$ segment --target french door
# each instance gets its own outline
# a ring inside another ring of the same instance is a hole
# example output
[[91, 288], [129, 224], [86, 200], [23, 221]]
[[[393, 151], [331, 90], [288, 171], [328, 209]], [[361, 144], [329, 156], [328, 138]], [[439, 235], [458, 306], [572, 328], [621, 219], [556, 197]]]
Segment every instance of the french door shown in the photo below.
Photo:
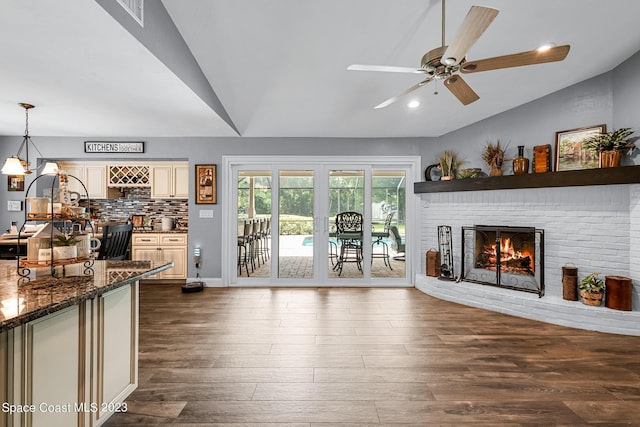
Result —
[[[226, 260], [226, 275], [230, 285], [352, 286], [389, 285], [406, 285], [410, 283], [411, 260], [404, 251], [406, 244], [406, 226], [414, 221], [409, 212], [406, 194], [407, 182], [413, 183], [417, 161], [413, 158], [388, 158], [357, 162], [342, 158], [314, 158], [313, 162], [290, 159], [279, 157], [272, 163], [260, 159], [242, 158], [224, 159], [231, 179], [225, 187], [236, 209], [227, 211], [228, 230], [238, 230], [224, 238], [230, 254], [237, 255]], [[346, 240], [336, 229], [336, 215], [346, 212], [356, 213], [355, 218], [361, 218], [361, 233]], [[395, 227], [405, 241], [399, 246], [389, 232], [389, 227]], [[231, 245], [237, 241], [237, 248]]]

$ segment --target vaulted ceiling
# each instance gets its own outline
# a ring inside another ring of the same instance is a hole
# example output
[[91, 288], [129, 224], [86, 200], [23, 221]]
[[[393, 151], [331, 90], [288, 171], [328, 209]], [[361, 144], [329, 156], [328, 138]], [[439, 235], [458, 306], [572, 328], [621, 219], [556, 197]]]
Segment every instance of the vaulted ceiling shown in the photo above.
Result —
[[[168, 24], [154, 30], [152, 21], [145, 21], [145, 28], [134, 31], [128, 15], [115, 19], [98, 1], [0, 0], [0, 135], [21, 135], [24, 129], [24, 111], [17, 105], [20, 101], [37, 105], [30, 113], [31, 135], [127, 137], [178, 136], [312, 137], [422, 137], [439, 136], [615, 68], [640, 48], [640, 3], [636, 0], [539, 0], [535, 1], [485, 0], [481, 4], [499, 9], [499, 15], [468, 53], [468, 59], [478, 59], [531, 50], [545, 42], [572, 45], [568, 57], [560, 62], [464, 75], [481, 99], [465, 107], [447, 89], [432, 82], [387, 108], [373, 109], [375, 105], [419, 82], [421, 75], [347, 71], [352, 63], [419, 67], [422, 54], [441, 45], [441, 0], [145, 0], [145, 10], [167, 12], [174, 30], [186, 43], [181, 54], [195, 60], [191, 68], [181, 66], [180, 56], [167, 50], [181, 45], [159, 37], [151, 44], [139, 35], [163, 29], [170, 33]], [[445, 42], [452, 40], [474, 0], [447, 0]], [[407, 107], [410, 98], [422, 103], [416, 110]], [[206, 90], [194, 83], [200, 79], [208, 83]], [[149, 20], [158, 14], [144, 12]]]

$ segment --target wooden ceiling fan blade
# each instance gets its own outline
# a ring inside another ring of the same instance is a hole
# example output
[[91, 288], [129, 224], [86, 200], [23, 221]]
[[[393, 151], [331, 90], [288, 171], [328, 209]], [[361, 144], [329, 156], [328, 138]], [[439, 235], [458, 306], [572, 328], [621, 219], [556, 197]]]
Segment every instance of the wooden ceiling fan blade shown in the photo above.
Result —
[[461, 66], [460, 71], [464, 73], [471, 73], [522, 66], [561, 61], [565, 59], [570, 49], [570, 45], [563, 45], [554, 47], [544, 51], [535, 50], [474, 61], [470, 61], [465, 63]]
[[400, 94], [386, 100], [379, 104], [374, 107], [374, 109], [378, 109], [383, 108], [395, 102], [404, 96], [418, 89], [431, 81], [434, 78], [429, 78], [411, 87], [404, 91]]
[[403, 67], [391, 66], [369, 65], [353, 64], [349, 66], [348, 65], [347, 70], [356, 71], [367, 71], [386, 72], [407, 73], [411, 73], [424, 74], [426, 71], [420, 68]]
[[441, 62], [446, 65], [451, 65], [458, 64], [462, 61], [469, 50], [493, 21], [500, 11], [494, 8], [479, 6], [472, 6], [456, 35], [443, 55]]
[[479, 97], [475, 91], [463, 80], [461, 76], [457, 75], [453, 75], [444, 81], [445, 86], [463, 105], [467, 105], [478, 100]]

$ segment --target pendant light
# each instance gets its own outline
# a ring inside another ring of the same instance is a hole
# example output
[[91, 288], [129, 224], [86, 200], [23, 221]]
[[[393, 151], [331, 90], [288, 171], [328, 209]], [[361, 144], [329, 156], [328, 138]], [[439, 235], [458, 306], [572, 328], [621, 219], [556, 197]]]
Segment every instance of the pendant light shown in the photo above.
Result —
[[[29, 136], [28, 127], [28, 113], [30, 109], [35, 108], [34, 105], [26, 103], [19, 103], [25, 110], [25, 133], [17, 154], [6, 159], [1, 170], [2, 174], [15, 175], [21, 175], [30, 174], [35, 171], [30, 168], [29, 149], [29, 145], [31, 144], [41, 157], [42, 155]], [[23, 148], [25, 151], [25, 159], [20, 158]]]

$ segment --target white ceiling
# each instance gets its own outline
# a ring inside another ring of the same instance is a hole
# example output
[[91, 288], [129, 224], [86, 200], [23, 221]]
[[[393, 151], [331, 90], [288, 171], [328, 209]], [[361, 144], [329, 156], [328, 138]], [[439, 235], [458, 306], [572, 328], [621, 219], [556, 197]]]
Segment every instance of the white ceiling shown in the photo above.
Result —
[[[572, 45], [566, 61], [463, 76], [480, 96], [480, 100], [465, 107], [444, 88], [429, 84], [405, 99], [419, 99], [423, 105], [410, 111], [404, 101], [374, 111], [373, 106], [420, 81], [421, 75], [346, 71], [351, 63], [418, 67], [423, 54], [441, 44], [441, 0], [162, 0], [218, 97], [243, 137], [424, 137], [441, 135], [612, 69], [640, 49], [639, 0], [539, 0], [535, 1], [485, 0], [481, 4], [501, 9], [497, 18], [467, 55], [472, 60], [530, 50], [547, 41]], [[24, 130], [24, 112], [17, 103], [28, 102], [37, 105], [30, 113], [31, 135], [113, 137], [188, 136], [231, 136], [237, 134], [214, 111], [95, 2], [84, 0], [0, 0], [0, 135], [21, 135]], [[445, 39], [453, 39], [473, 0], [448, 0]]]

